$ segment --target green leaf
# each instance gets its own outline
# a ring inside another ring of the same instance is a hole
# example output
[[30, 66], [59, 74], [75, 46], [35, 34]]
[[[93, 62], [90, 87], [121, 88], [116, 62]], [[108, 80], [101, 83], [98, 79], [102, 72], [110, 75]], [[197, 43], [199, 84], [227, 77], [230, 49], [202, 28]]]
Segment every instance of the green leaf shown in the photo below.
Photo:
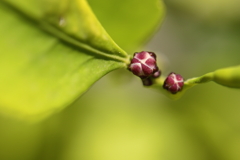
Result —
[[[88, 0], [95, 13], [102, 24], [117, 44], [127, 51], [131, 52], [136, 52], [136, 48], [137, 49], [151, 37], [159, 27], [162, 22], [165, 15], [165, 8], [162, 0], [123, 0], [119, 1], [113, 0]], [[109, 20], [109, 16], [113, 17]]]
[[[0, 101], [0, 112], [7, 115], [25, 119], [39, 120], [61, 110], [73, 102], [81, 95], [88, 90], [91, 85], [104, 75], [113, 70], [120, 68], [125, 68], [129, 62], [129, 55], [114, 42], [101, 25], [93, 13], [85, 0], [36, 0], [4, 0], [0, 2], [0, 17], [2, 20], [0, 27], [0, 52], [0, 86], [1, 90]], [[139, 27], [143, 33], [144, 29], [148, 32], [151, 29], [159, 18], [159, 14], [151, 18], [150, 25]], [[133, 38], [129, 40], [124, 37], [127, 41], [135, 47], [140, 42]], [[127, 17], [119, 19], [119, 23], [131, 23], [131, 21], [127, 21]], [[124, 34], [128, 34], [133, 31], [128, 28]], [[119, 35], [125, 30], [122, 30], [117, 34]], [[122, 15], [120, 11], [118, 15]], [[133, 27], [136, 23], [132, 23]], [[113, 17], [109, 16], [108, 19]]]
[[[0, 58], [0, 86], [1, 90], [0, 101], [0, 109], [2, 113], [12, 116], [16, 116], [22, 118], [42, 118], [60, 110], [74, 101], [90, 87], [94, 82], [107, 73], [115, 69], [125, 67], [128, 60], [127, 54], [118, 47], [105, 32], [90, 10], [85, 1], [71, 1], [79, 4], [72, 4], [72, 8], [65, 8], [64, 16], [66, 23], [66, 27], [58, 26], [58, 22], [54, 21], [58, 14], [59, 8], [55, 11], [49, 11], [53, 17], [49, 16], [45, 17], [46, 11], [40, 13], [37, 8], [33, 10], [27, 1], [11, 1], [15, 4], [10, 3], [0, 2], [0, 16], [2, 20], [0, 27], [0, 47], [1, 51]], [[52, 2], [48, 4], [57, 8], [56, 4]], [[79, 22], [71, 24], [74, 20]], [[83, 17], [89, 16], [87, 19]]]
[[[122, 61], [123, 62], [128, 63], [127, 57], [127, 53], [120, 48], [118, 46], [105, 31], [92, 12], [85, 0], [71, 0], [73, 1], [65, 0], [60, 1], [58, 0], [41, 0], [35, 1], [39, 3], [37, 3], [33, 0], [26, 0], [14, 1], [9, 0], [5, 2], [17, 8], [12, 9], [17, 9], [24, 14], [33, 21], [40, 27], [46, 31], [63, 40], [79, 48], [85, 49], [96, 54], [104, 57]], [[124, 57], [126, 59], [121, 59], [120, 57]], [[34, 5], [32, 4], [38, 4], [38, 6]]]

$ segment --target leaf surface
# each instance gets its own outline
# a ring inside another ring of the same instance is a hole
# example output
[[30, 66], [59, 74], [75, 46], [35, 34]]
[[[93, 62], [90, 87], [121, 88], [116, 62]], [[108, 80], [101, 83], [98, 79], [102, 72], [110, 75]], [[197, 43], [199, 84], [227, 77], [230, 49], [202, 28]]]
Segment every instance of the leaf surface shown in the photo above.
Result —
[[[104, 27], [108, 32], [115, 42], [125, 50], [131, 52], [136, 52], [136, 49], [140, 47], [144, 43], [148, 41], [150, 37], [154, 34], [161, 24], [165, 15], [165, 7], [162, 0], [123, 0], [119, 1], [111, 0], [89, 0], [89, 3]], [[112, 17], [110, 21], [109, 17]]]
[[[57, 111], [70, 104], [89, 88], [95, 81], [110, 71], [119, 68], [124, 67], [125, 63], [121, 60], [127, 54], [117, 47], [111, 39], [102, 39], [101, 36], [109, 37], [100, 26], [96, 26], [95, 32], [99, 32], [100, 35], [95, 36], [97, 34], [88, 29], [79, 33], [85, 34], [85, 37], [78, 36], [74, 37], [70, 34], [76, 31], [66, 28], [58, 29], [54, 23], [49, 20], [45, 20], [38, 12], [32, 11], [20, 6], [20, 11], [16, 10], [14, 7], [4, 3], [0, 3], [0, 18], [5, 21], [0, 26], [0, 32], [1, 36], [0, 43], [1, 52], [0, 57], [0, 85], [1, 91], [0, 102], [1, 110], [6, 114], [15, 115], [19, 117], [24, 117], [40, 115], [45, 116]], [[96, 44], [92, 38], [95, 38], [102, 42], [101, 46]], [[27, 14], [32, 14], [32, 17], [27, 17], [21, 11], [22, 7]], [[91, 23], [98, 23], [97, 21], [91, 22], [84, 22], [84, 19], [78, 18], [91, 27]], [[33, 17], [38, 20], [33, 21], [32, 18]], [[115, 51], [113, 49], [121, 51], [121, 52]], [[91, 37], [92, 33], [95, 37]], [[107, 45], [104, 41], [108, 42]], [[79, 29], [78, 25], [76, 28]]]
[[[0, 27], [0, 52], [0, 86], [1, 90], [0, 101], [0, 112], [14, 117], [40, 119], [48, 116], [55, 112], [59, 111], [70, 104], [81, 95], [88, 90], [91, 85], [104, 75], [113, 70], [126, 67], [129, 62], [129, 55], [114, 42], [101, 25], [95, 16], [85, 0], [36, 0], [21, 0], [17, 1], [13, 0], [4, 0], [0, 2], [0, 17], [2, 20]], [[134, 39], [128, 42], [133, 43]]]

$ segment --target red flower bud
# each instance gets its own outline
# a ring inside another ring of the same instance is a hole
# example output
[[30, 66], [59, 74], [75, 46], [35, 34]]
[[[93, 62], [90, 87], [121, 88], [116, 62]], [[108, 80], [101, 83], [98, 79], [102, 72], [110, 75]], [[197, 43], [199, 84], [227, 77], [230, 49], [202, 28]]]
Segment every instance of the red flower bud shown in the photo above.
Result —
[[163, 88], [168, 90], [169, 91], [173, 94], [175, 94], [181, 90], [182, 90], [182, 89], [184, 85], [184, 80], [182, 76], [178, 74], [176, 74], [172, 72], [173, 73], [170, 73], [164, 82], [163, 87]]
[[[158, 68], [156, 62], [156, 57], [155, 53], [151, 52], [143, 51], [141, 52], [139, 52], [135, 53], [133, 59], [131, 60], [131, 64], [129, 65], [129, 69], [132, 73], [141, 78], [144, 78], [152, 76], [154, 73], [158, 71]], [[160, 76], [160, 74], [155, 74], [158, 76]]]

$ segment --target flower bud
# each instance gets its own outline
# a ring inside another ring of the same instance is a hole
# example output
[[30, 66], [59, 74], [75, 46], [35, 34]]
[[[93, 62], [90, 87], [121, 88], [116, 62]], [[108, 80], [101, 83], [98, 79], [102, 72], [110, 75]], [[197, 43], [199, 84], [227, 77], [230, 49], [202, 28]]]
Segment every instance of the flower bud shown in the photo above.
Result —
[[217, 83], [228, 87], [235, 88], [240, 88], [240, 65], [238, 66], [230, 67], [217, 70], [214, 72], [214, 76], [213, 81]]
[[153, 83], [151, 78], [144, 78], [146, 79], [142, 79], [142, 82], [144, 86], [151, 86]]
[[159, 71], [158, 69], [157, 71], [153, 73], [152, 77], [155, 78], [156, 78], [160, 77], [161, 73], [160, 69]]
[[163, 87], [163, 88], [168, 90], [169, 91], [173, 94], [175, 94], [181, 90], [183, 88], [184, 84], [184, 80], [182, 76], [178, 74], [176, 74], [173, 72], [171, 72], [168, 76], [164, 82]]
[[141, 78], [146, 78], [152, 76], [156, 71], [157, 73], [158, 69], [156, 62], [156, 57], [155, 53], [151, 52], [143, 51], [141, 52], [139, 52], [135, 53], [133, 59], [131, 60], [131, 64], [129, 65], [129, 69], [132, 73]]

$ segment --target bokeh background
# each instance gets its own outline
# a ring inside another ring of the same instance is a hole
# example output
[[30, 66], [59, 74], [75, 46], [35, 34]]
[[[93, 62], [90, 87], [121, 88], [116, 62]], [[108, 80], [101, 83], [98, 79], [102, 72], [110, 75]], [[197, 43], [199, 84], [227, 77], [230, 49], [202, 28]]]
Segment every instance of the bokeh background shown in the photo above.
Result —
[[[160, 93], [142, 86], [139, 79], [126, 70], [118, 70], [109, 74], [96, 83], [92, 88], [71, 106], [41, 122], [32, 124], [8, 118], [4, 116], [0, 116], [0, 160], [7, 160], [240, 160], [240, 91], [236, 89], [231, 89], [212, 83], [199, 85], [186, 92], [182, 98], [176, 101], [172, 101]], [[221, 0], [204, 0], [200, 1], [184, 0], [166, 0], [167, 15], [161, 28], [146, 45], [137, 51], [148, 50], [157, 52], [159, 65], [165, 75], [172, 71], [179, 73], [186, 78], [196, 77], [217, 69], [230, 66], [238, 65], [240, 61], [240, 1], [236, 0], [225, 1]]]

